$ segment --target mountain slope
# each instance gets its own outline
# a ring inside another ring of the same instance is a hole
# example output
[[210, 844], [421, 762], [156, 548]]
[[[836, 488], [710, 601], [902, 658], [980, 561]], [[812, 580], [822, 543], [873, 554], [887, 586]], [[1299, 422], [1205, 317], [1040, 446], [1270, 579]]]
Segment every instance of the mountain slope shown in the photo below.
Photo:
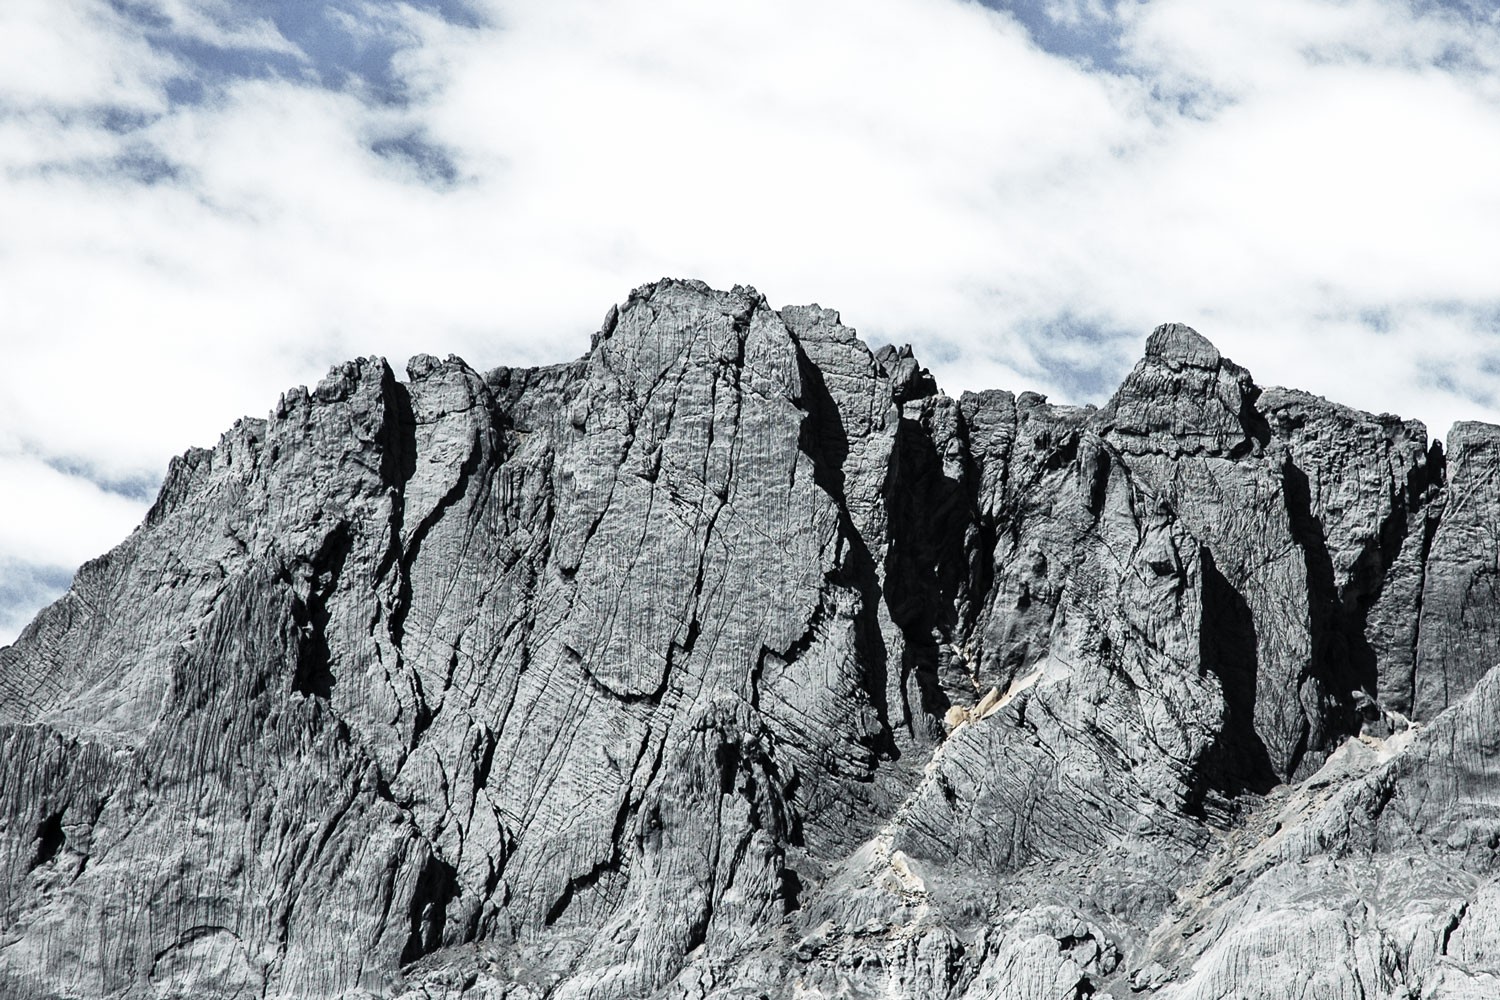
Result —
[[477, 373], [457, 359], [413, 358], [403, 382], [378, 358], [353, 362], [174, 463], [148, 520], [0, 654], [0, 987], [17, 997], [667, 996], [1179, 997], [1487, 996], [1495, 953], [1496, 721], [1497, 428], [1459, 424], [1446, 456], [1417, 423], [1356, 412], [1299, 392], [1264, 388], [1187, 327], [1159, 327], [1119, 392], [1101, 409], [1052, 406], [1034, 393], [943, 395], [907, 351], [870, 352], [828, 309], [771, 309], [754, 290], [663, 280], [611, 310], [587, 357], [567, 366]]

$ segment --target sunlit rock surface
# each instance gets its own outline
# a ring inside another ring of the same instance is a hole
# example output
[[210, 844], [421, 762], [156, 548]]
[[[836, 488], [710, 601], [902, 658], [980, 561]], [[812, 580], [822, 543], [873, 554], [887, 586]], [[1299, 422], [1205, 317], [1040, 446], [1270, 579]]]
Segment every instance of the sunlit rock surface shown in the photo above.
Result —
[[379, 358], [352, 362], [174, 463], [148, 520], [0, 654], [0, 995], [9, 998], [792, 998], [1495, 998], [1500, 986], [1500, 506], [1500, 428], [1460, 423], [1444, 451], [1419, 424], [1265, 387], [1186, 326], [1161, 326], [1119, 391], [1099, 409], [1055, 406], [1031, 392], [943, 395], [907, 349], [869, 350], [832, 310], [772, 307], [754, 290], [663, 280], [611, 310], [584, 359], [551, 369], [475, 371], [458, 359], [413, 358], [401, 379]]

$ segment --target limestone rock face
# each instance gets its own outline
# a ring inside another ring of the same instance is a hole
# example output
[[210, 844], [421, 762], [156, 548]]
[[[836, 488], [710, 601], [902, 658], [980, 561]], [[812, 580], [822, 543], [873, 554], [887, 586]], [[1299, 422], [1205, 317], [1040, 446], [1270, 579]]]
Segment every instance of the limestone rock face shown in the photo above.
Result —
[[908, 349], [869, 349], [826, 308], [771, 308], [755, 290], [662, 280], [610, 311], [585, 358], [556, 368], [474, 371], [459, 359], [412, 358], [402, 380], [379, 358], [352, 362], [173, 464], [146, 522], [0, 653], [0, 997], [33, 998], [969, 998], [1492, 997], [1500, 985], [1500, 593], [1500, 428], [1458, 424], [1444, 452], [1416, 422], [1357, 412], [1294, 390], [1264, 388], [1188, 327], [1161, 326], [1119, 391], [1102, 408], [1054, 406], [1033, 392], [944, 395]]

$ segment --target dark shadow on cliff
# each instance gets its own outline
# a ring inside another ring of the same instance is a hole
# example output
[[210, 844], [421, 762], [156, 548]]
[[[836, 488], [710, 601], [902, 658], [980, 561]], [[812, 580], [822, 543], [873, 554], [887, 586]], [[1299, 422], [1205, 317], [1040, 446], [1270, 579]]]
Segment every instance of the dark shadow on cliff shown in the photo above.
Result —
[[797, 358], [802, 390], [798, 404], [806, 413], [799, 430], [799, 449], [813, 461], [815, 483], [836, 502], [845, 555], [829, 582], [853, 588], [862, 598], [857, 630], [857, 654], [863, 686], [876, 713], [880, 731], [868, 735], [866, 742], [879, 760], [896, 760], [901, 756], [891, 727], [888, 691], [888, 654], [876, 614], [882, 594], [874, 558], [849, 513], [843, 465], [849, 454], [849, 440], [837, 402], [829, 390], [822, 373], [798, 343]]
[[1303, 759], [1308, 751], [1321, 752], [1346, 736], [1359, 730], [1353, 695], [1358, 690], [1374, 692], [1378, 687], [1376, 655], [1364, 635], [1368, 612], [1380, 592], [1386, 570], [1398, 549], [1405, 530], [1405, 518], [1388, 517], [1381, 527], [1381, 537], [1370, 544], [1352, 568], [1349, 585], [1342, 593], [1337, 585], [1324, 525], [1313, 512], [1310, 484], [1306, 474], [1288, 459], [1282, 464], [1282, 487], [1292, 535], [1304, 554], [1312, 658], [1299, 680], [1299, 686], [1311, 677], [1321, 681], [1327, 695], [1319, 717], [1307, 719], [1303, 737], [1287, 766], [1288, 779], [1302, 776]]
[[447, 944], [472, 938], [472, 927], [467, 935], [460, 935], [454, 940], [446, 940], [450, 905], [460, 896], [460, 890], [456, 868], [436, 855], [428, 855], [421, 867], [407, 909], [409, 932], [399, 960], [400, 965], [405, 966]]
[[1219, 679], [1225, 703], [1225, 713], [1217, 738], [1199, 766], [1187, 805], [1187, 813], [1204, 819], [1210, 791], [1216, 791], [1232, 798], [1245, 793], [1264, 794], [1280, 782], [1267, 749], [1256, 730], [1254, 718], [1259, 667], [1257, 648], [1258, 639], [1253, 614], [1245, 598], [1219, 570], [1210, 550], [1205, 546], [1198, 551], [1202, 577], [1202, 620], [1200, 628], [1200, 670], [1213, 673]]
[[[929, 727], [938, 726], [952, 702], [947, 690], [969, 686], [967, 676], [949, 676], [954, 669], [940, 644], [952, 642], [960, 629], [958, 606], [969, 575], [968, 534], [978, 515], [963, 483], [947, 475], [931, 432], [918, 419], [900, 418], [886, 488], [890, 541], [884, 564], [886, 606], [893, 622], [901, 629], [904, 641], [900, 686], [904, 701], [909, 701], [910, 681], [915, 680], [920, 710]], [[918, 721], [910, 704], [904, 704], [905, 726], [914, 736]]]
[[299, 634], [296, 665], [291, 689], [302, 694], [325, 698], [329, 698], [336, 681], [332, 668], [334, 658], [327, 636], [327, 627], [330, 620], [328, 600], [335, 591], [352, 546], [352, 539], [348, 524], [341, 522], [325, 539], [309, 565], [310, 585], [306, 600], [293, 598], [292, 612]]

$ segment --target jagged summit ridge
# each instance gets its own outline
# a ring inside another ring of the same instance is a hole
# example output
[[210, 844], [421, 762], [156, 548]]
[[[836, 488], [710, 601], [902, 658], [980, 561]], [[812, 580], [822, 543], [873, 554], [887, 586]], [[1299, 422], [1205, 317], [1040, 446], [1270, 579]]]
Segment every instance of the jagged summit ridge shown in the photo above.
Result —
[[1165, 362], [1207, 369], [1216, 368], [1223, 359], [1219, 352], [1209, 340], [1187, 325], [1178, 323], [1168, 323], [1157, 327], [1147, 339], [1144, 354], [1146, 358], [1160, 359]]
[[1259, 452], [1269, 441], [1270, 436], [1256, 403], [1261, 391], [1247, 370], [1224, 358], [1207, 339], [1183, 324], [1168, 324], [1158, 327], [1148, 339], [1144, 355], [1104, 409], [1103, 417], [1114, 440], [1124, 449], [1139, 454], [1200, 454], [1236, 457]]
[[1161, 326], [1116, 395], [1096, 411], [1000, 390], [947, 397], [907, 348], [868, 349], [831, 309], [772, 306], [755, 290], [664, 279], [611, 309], [584, 358], [551, 368], [475, 371], [459, 358], [413, 357], [401, 381], [382, 359], [355, 360], [174, 464], [148, 520], [116, 550], [80, 570], [73, 589], [0, 654], [0, 995], [20, 997], [769, 997], [875, 995], [1010, 997], [1479, 996], [1495, 983], [1495, 716], [1496, 428], [1463, 424], [1445, 457], [1416, 422], [1361, 413], [1297, 391], [1261, 387], [1188, 327]]

